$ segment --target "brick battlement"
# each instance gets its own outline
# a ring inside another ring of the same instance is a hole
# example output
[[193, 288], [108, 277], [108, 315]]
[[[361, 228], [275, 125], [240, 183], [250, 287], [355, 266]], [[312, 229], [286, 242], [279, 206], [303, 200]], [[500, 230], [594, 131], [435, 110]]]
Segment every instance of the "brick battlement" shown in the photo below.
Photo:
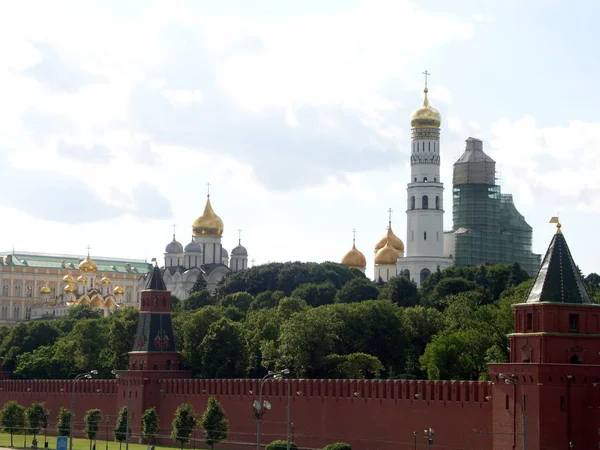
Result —
[[[291, 395], [313, 398], [331, 398], [335, 399], [350, 398], [360, 398], [386, 400], [465, 402], [483, 403], [489, 400], [492, 382], [405, 380], [352, 380], [320, 379], [316, 380], [300, 379], [278, 380], [269, 380], [263, 386], [263, 397], [282, 397], [287, 396], [288, 382]], [[161, 380], [160, 390], [161, 395], [205, 395], [251, 397], [258, 395], [259, 385], [259, 380], [253, 379], [181, 379], [177, 380]]]
[[116, 394], [117, 390], [117, 385], [116, 380], [112, 379], [108, 380], [104, 379], [93, 379], [89, 380], [0, 380], [0, 391], [14, 393], [28, 393], [61, 394], [74, 392], [76, 394], [96, 394], [100, 393], [107, 394]]

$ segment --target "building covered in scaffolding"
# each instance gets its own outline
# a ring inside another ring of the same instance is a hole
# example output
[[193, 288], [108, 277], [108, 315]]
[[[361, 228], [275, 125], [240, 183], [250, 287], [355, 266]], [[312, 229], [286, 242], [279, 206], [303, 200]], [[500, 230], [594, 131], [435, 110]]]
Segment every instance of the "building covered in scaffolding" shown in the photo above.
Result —
[[483, 144], [481, 140], [472, 137], [466, 140], [466, 150], [454, 165], [453, 178], [453, 229], [445, 234], [445, 253], [453, 256], [456, 265], [502, 264], [511, 264], [517, 262], [524, 270], [533, 275], [538, 271], [542, 255], [532, 253], [532, 228], [516, 208], [511, 194], [501, 194], [501, 188], [496, 182], [496, 162], [483, 151]]

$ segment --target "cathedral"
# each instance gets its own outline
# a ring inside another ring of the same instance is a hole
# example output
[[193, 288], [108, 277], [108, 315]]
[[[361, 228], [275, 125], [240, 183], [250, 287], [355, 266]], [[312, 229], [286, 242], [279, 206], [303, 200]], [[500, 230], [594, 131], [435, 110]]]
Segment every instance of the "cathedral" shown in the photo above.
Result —
[[[404, 242], [393, 233], [391, 221], [391, 209], [387, 232], [375, 245], [374, 270], [374, 280], [386, 281], [395, 276], [402, 275], [412, 280], [419, 285], [433, 272], [438, 269], [442, 270], [453, 265], [454, 261], [452, 257], [444, 254], [443, 207], [443, 194], [444, 186], [440, 178], [440, 138], [441, 114], [429, 104], [427, 82], [424, 91], [424, 100], [422, 106], [413, 112], [410, 119], [412, 132], [411, 153], [411, 173], [407, 188], [407, 238], [408, 247], [406, 251]], [[344, 265], [366, 271], [366, 260], [363, 254], [354, 247], [341, 259]]]
[[208, 194], [203, 214], [192, 223], [192, 239], [185, 247], [176, 238], [175, 233], [171, 242], [166, 246], [164, 256], [164, 266], [162, 274], [168, 290], [175, 296], [181, 299], [187, 298], [192, 288], [201, 275], [206, 282], [207, 289], [213, 293], [218, 282], [230, 273], [241, 271], [248, 268], [248, 253], [246, 248], [241, 245], [241, 237], [238, 241], [238, 245], [231, 250], [231, 257], [221, 243], [224, 227], [223, 221], [214, 211]]

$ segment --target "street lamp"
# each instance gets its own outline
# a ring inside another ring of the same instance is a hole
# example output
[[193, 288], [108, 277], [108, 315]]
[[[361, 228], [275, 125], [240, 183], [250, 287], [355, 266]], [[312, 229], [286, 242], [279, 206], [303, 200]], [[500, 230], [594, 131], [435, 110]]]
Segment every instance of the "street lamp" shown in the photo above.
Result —
[[72, 450], [73, 440], [73, 433], [74, 411], [74, 405], [75, 395], [74, 397], [75, 389], [75, 381], [85, 378], [90, 380], [94, 374], [95, 375], [99, 372], [96, 370], [92, 370], [85, 373], [79, 374], [74, 378], [71, 390], [70, 419], [70, 425], [69, 446], [69, 450]]
[[521, 399], [522, 421], [522, 434], [523, 450], [526, 450], [527, 446], [526, 445], [527, 440], [526, 438], [527, 434], [526, 417], [526, 413], [525, 394], [522, 385], [518, 379], [514, 374], [509, 376], [503, 373], [499, 373], [499, 378], [504, 380], [505, 384], [512, 384], [515, 388], [515, 396], [516, 394], [516, 386], [519, 386], [521, 393]]
[[[129, 431], [130, 425], [129, 421], [130, 413], [130, 392], [128, 387], [126, 395], [127, 400], [126, 403], [126, 430], [125, 434], [126, 450], [130, 450], [128, 449], [129, 437]], [[115, 376], [116, 379], [123, 377], [123, 375], [124, 374], [117, 373], [115, 369], [111, 370], [111, 374]]]
[[[271, 405], [269, 401], [262, 401], [262, 392], [263, 386], [268, 379], [281, 379], [290, 373], [289, 369], [284, 369], [276, 372], [274, 371], [270, 371], [260, 380], [259, 387], [259, 398], [253, 402], [253, 407], [255, 410], [255, 416], [257, 420], [257, 441], [256, 450], [260, 450], [261, 430], [262, 415], [267, 411], [271, 409]], [[288, 403], [289, 401], [289, 387], [288, 389]], [[288, 408], [288, 421], [289, 419], [289, 406]], [[289, 447], [289, 435], [288, 437], [288, 449]], [[289, 432], [289, 424], [288, 426], [288, 434]]]
[[418, 435], [416, 431], [413, 431], [414, 445], [414, 450], [418, 449], [417, 448], [417, 435]]
[[435, 429], [430, 428], [423, 430], [425, 440], [427, 441], [428, 445], [429, 449], [434, 442]]

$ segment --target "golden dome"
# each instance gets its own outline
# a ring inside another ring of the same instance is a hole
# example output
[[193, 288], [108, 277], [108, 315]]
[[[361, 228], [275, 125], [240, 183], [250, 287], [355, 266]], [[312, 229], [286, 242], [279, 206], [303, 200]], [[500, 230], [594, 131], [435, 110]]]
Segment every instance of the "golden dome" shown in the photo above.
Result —
[[64, 292], [67, 294], [69, 294], [73, 293], [75, 289], [73, 285], [71, 284], [67, 284], [64, 288]]
[[105, 285], [111, 284], [111, 280], [108, 277], [104, 277], [101, 279], [101, 283]]
[[81, 275], [77, 278], [77, 282], [80, 283], [87, 283], [88, 280], [86, 276]]
[[40, 294], [45, 295], [47, 295], [51, 293], [51, 292], [50, 288], [44, 285], [40, 289]]
[[88, 255], [78, 266], [79, 270], [85, 273], [94, 272], [96, 272], [98, 268], [96, 264], [91, 258], [89, 254]]
[[440, 128], [441, 124], [441, 114], [429, 104], [427, 95], [428, 91], [428, 88], [424, 88], [424, 98], [423, 105], [412, 113], [410, 120], [412, 128]]
[[209, 195], [207, 199], [204, 211], [202, 215], [193, 222], [193, 236], [222, 236], [224, 227], [222, 220], [217, 216], [212, 208]]
[[367, 264], [365, 256], [362, 252], [358, 251], [354, 243], [352, 249], [345, 254], [341, 262], [345, 265], [349, 267], [354, 268], [365, 269]]
[[383, 236], [381, 240], [377, 243], [375, 247], [375, 251], [377, 252], [385, 246], [388, 241], [390, 245], [399, 252], [404, 254], [405, 248], [403, 241], [394, 234], [392, 230], [391, 223], [390, 221], [386, 235]]
[[71, 274], [68, 274], [63, 277], [63, 282], [66, 283], [74, 283], [75, 281], [75, 280]]
[[375, 259], [375, 265], [396, 265], [399, 254], [398, 250], [391, 246], [389, 240], [384, 247], [379, 250], [376, 254]]
[[118, 285], [114, 288], [113, 293], [115, 295], [123, 295], [124, 293], [124, 289], [119, 285]]

